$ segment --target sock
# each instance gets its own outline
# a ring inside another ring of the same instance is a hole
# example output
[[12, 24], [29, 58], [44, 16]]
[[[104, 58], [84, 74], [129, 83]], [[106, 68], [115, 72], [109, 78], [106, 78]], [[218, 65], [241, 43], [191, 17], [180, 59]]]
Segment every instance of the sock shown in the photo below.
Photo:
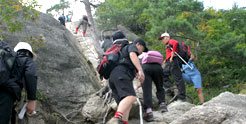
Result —
[[165, 102], [161, 102], [160, 105], [165, 105]]
[[123, 117], [123, 113], [118, 111], [116, 112], [114, 117], [117, 118], [121, 118], [122, 119]]
[[76, 28], [76, 32], [78, 32], [78, 29], [80, 28]]
[[128, 124], [128, 121], [124, 121], [123, 124]]
[[83, 34], [84, 37], [86, 32], [86, 31], [84, 29]]
[[152, 112], [152, 108], [147, 108], [146, 113], [151, 113]]

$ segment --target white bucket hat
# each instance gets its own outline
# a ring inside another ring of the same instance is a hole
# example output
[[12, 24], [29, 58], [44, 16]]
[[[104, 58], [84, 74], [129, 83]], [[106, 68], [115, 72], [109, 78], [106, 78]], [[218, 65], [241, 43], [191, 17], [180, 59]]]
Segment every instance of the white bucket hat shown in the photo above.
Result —
[[36, 54], [34, 53], [30, 44], [25, 42], [20, 42], [15, 46], [14, 51], [17, 52], [19, 50], [24, 49], [30, 51], [33, 55], [34, 59], [36, 56]]
[[158, 39], [159, 40], [161, 40], [165, 37], [170, 37], [170, 35], [166, 32], [162, 34]]

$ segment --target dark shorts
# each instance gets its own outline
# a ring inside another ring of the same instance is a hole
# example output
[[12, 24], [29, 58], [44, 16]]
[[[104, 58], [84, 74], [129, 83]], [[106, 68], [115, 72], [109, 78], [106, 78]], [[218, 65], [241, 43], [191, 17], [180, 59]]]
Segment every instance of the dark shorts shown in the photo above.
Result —
[[0, 124], [9, 124], [10, 119], [12, 111], [13, 105], [13, 98], [9, 95], [10, 94], [4, 91], [1, 91], [3, 89], [0, 89], [0, 120]]
[[123, 66], [119, 65], [120, 66], [115, 67], [112, 71], [109, 78], [109, 85], [112, 90], [113, 96], [117, 104], [119, 104], [121, 100], [127, 96], [136, 96], [136, 94], [133, 85], [133, 81], [134, 77], [133, 73], [131, 73], [129, 69]]

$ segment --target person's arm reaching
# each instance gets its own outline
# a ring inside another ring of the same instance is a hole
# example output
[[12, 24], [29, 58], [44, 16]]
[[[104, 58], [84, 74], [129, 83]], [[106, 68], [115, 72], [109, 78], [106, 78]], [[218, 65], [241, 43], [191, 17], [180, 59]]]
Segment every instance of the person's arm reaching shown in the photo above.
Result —
[[[138, 72], [138, 77], [137, 77], [141, 83], [145, 80], [145, 76], [142, 68], [140, 62], [136, 53], [134, 52], [130, 52], [130, 58], [135, 67], [137, 68]], [[138, 86], [139, 87], [142, 85]]]
[[29, 114], [33, 114], [34, 110], [35, 110], [36, 102], [36, 95], [37, 83], [36, 66], [32, 59], [30, 57], [28, 61], [27, 59], [25, 70], [25, 82], [27, 94], [28, 101], [27, 108], [27, 113]]

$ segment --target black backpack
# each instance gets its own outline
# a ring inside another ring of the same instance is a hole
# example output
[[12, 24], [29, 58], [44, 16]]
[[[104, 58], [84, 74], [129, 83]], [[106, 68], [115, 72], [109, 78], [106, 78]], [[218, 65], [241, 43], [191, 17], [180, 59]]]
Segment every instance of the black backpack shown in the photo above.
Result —
[[112, 44], [114, 45], [110, 47], [103, 55], [103, 56], [99, 61], [99, 65], [97, 67], [97, 71], [100, 75], [100, 77], [102, 77], [106, 79], [108, 79], [112, 70], [118, 65], [120, 57], [121, 57], [121, 51], [123, 47], [129, 44], [130, 43], [126, 40], [121, 40], [123, 41], [117, 41], [119, 42]]
[[6, 83], [9, 79], [14, 68], [15, 63], [16, 59], [16, 55], [17, 56], [15, 52], [8, 46], [8, 44], [0, 40], [0, 86]]
[[88, 17], [87, 16], [83, 16], [83, 20], [84, 20], [88, 22]]
[[[178, 47], [177, 45], [178, 50], [178, 54], [188, 63], [188, 62], [190, 58], [190, 56], [191, 54], [189, 45], [188, 45], [183, 42], [178, 42]], [[172, 50], [172, 46], [170, 45], [169, 44], [169, 49]], [[186, 64], [182, 61], [181, 59], [182, 63], [182, 64]]]

